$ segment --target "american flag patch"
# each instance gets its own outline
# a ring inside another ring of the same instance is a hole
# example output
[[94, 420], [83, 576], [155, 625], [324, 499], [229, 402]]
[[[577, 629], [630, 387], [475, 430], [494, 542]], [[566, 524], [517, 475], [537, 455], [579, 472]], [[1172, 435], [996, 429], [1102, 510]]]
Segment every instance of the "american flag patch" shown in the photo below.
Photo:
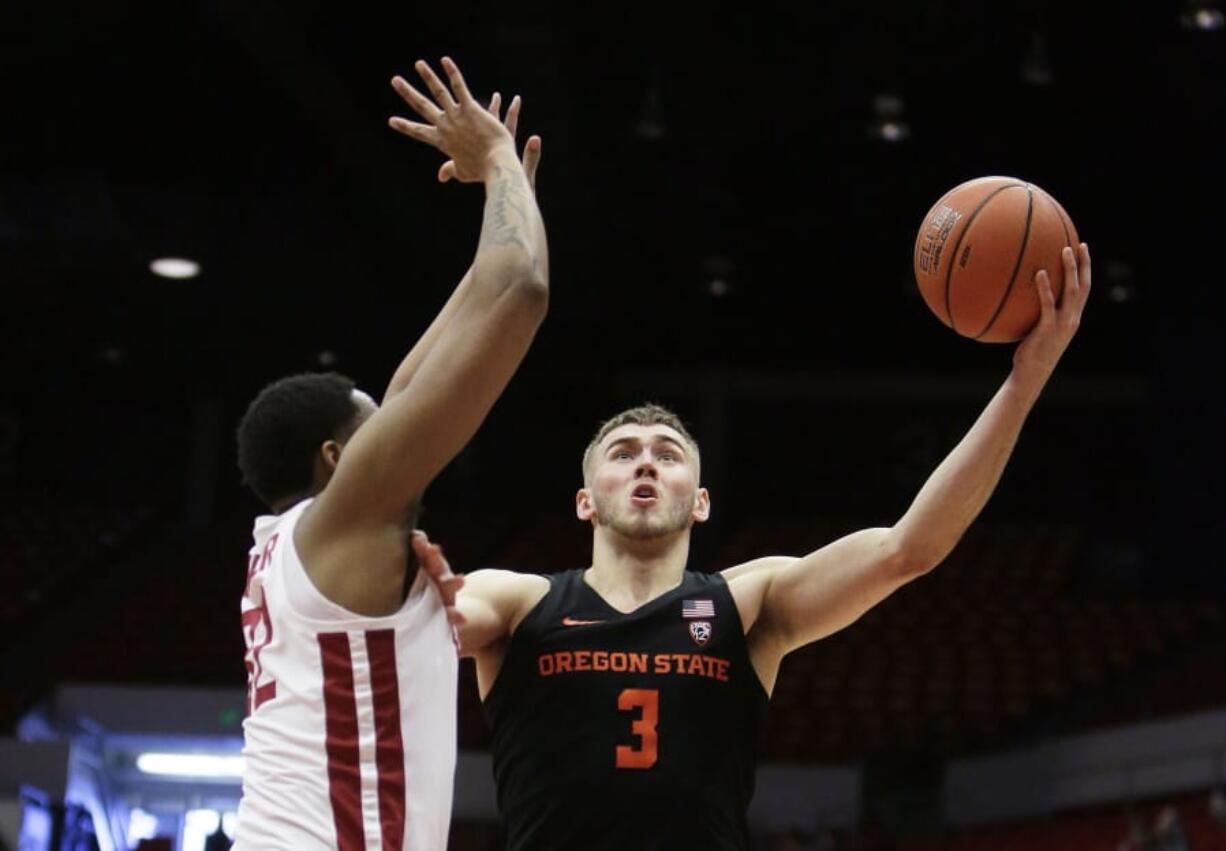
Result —
[[713, 618], [715, 614], [713, 600], [709, 599], [704, 599], [700, 600], [683, 600], [682, 614], [683, 618]]

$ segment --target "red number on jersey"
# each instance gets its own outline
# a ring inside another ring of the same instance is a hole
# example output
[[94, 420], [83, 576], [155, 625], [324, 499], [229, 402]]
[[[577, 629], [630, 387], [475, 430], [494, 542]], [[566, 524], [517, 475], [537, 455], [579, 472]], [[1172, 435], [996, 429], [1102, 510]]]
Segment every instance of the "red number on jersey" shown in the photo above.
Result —
[[[248, 674], [248, 693], [247, 710], [250, 715], [263, 704], [276, 697], [276, 682], [269, 677], [262, 683], [263, 671], [259, 659], [260, 651], [270, 643], [273, 637], [273, 628], [266, 601], [261, 588], [259, 605], [243, 610], [241, 620], [247, 650], [245, 664]], [[267, 566], [277, 542], [278, 535], [273, 535], [265, 546], [263, 552], [252, 556], [249, 564], [247, 594], [250, 593], [252, 577]]]

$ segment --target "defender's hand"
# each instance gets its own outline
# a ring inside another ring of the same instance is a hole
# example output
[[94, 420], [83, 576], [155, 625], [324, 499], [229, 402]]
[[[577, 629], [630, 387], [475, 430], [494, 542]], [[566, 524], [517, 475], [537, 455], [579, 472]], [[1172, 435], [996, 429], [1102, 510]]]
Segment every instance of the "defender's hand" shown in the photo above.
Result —
[[445, 56], [442, 65], [449, 78], [450, 91], [442, 82], [426, 62], [419, 60], [414, 66], [435, 99], [427, 98], [399, 75], [393, 78], [392, 85], [401, 96], [427, 123], [414, 122], [398, 116], [389, 119], [389, 125], [398, 132], [436, 147], [455, 162], [454, 178], [463, 182], [481, 182], [487, 179], [499, 155], [515, 156], [514, 140], [504, 124], [474, 100], [457, 66]]
[[[541, 138], [538, 134], [529, 137], [525, 145], [522, 160], [523, 167], [532, 191], [536, 192], [535, 180], [541, 152]], [[517, 94], [512, 100], [507, 112], [504, 125], [514, 139], [516, 134], [519, 115], [522, 104], [521, 99]], [[449, 160], [439, 169], [438, 180], [444, 183], [456, 177], [456, 166], [454, 160]], [[492, 97], [488, 111], [496, 118], [500, 118], [501, 96], [496, 91]]]

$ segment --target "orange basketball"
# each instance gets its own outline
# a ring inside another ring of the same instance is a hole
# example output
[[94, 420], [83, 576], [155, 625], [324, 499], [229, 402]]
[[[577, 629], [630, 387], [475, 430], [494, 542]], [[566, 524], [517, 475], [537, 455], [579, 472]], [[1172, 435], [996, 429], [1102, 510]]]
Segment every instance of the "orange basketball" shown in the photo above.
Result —
[[961, 335], [983, 342], [1010, 342], [1024, 337], [1040, 316], [1040, 304], [1033, 277], [1041, 269], [1047, 269], [1057, 305], [1063, 288], [1064, 270], [1060, 252], [1066, 246], [1076, 247], [1079, 242], [1075, 227], [1065, 210], [1052, 196], [1033, 184], [1010, 177], [983, 177], [956, 186], [935, 203], [922, 222], [915, 245], [914, 268], [917, 284], [929, 308], [947, 325]]

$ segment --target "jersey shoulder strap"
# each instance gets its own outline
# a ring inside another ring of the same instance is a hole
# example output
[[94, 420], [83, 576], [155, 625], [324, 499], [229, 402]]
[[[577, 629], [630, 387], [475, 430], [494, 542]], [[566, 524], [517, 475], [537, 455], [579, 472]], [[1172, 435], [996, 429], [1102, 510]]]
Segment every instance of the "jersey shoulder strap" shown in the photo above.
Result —
[[584, 568], [577, 568], [545, 576], [551, 585], [543, 598], [534, 606], [518, 625], [512, 638], [513, 643], [530, 640], [567, 617], [581, 618], [593, 613], [584, 607], [587, 600], [583, 579]]

